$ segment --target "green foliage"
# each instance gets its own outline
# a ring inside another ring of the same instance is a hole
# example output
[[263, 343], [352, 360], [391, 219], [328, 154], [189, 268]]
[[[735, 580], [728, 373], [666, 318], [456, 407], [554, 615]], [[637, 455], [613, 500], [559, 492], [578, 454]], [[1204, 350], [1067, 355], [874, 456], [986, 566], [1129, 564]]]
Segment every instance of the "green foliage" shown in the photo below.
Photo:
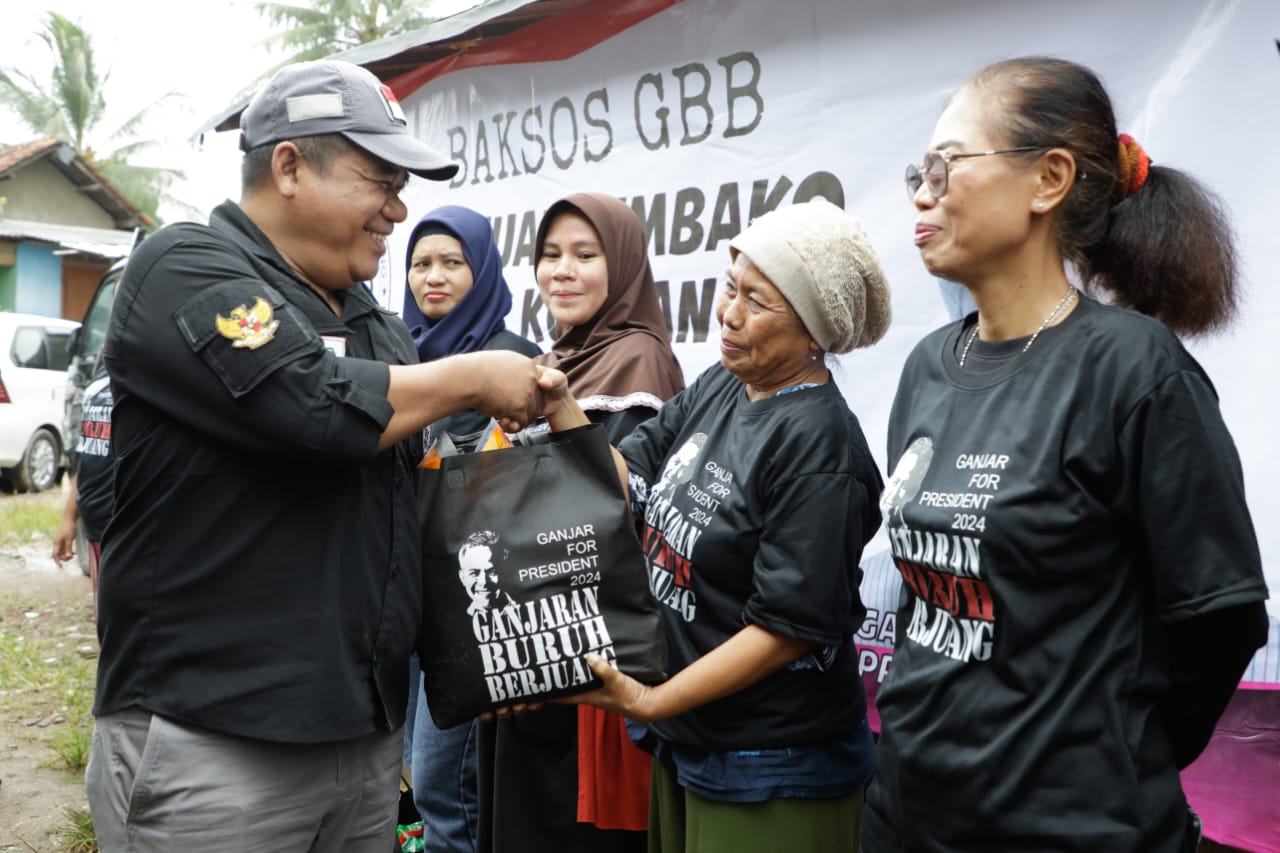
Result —
[[78, 775], [83, 774], [88, 763], [92, 739], [92, 722], [84, 723], [74, 723], [58, 728], [53, 737], [51, 745], [55, 755], [52, 765], [56, 768], [67, 770]]
[[421, 27], [435, 19], [426, 13], [427, 0], [312, 0], [309, 8], [285, 2], [258, 2], [255, 8], [279, 31], [263, 40], [264, 45], [289, 52], [290, 57], [267, 73], [272, 73], [280, 67], [295, 62], [320, 59], [367, 42]]
[[[137, 165], [129, 160], [157, 143], [136, 139], [141, 124], [152, 112], [177, 95], [172, 91], [104, 136], [101, 126], [106, 110], [105, 88], [109, 74], [99, 74], [91, 36], [77, 23], [56, 12], [48, 12], [38, 36], [47, 46], [53, 61], [48, 84], [41, 81], [38, 74], [10, 66], [0, 67], [0, 103], [11, 108], [32, 131], [43, 136], [55, 136], [71, 144], [86, 160], [97, 167], [141, 210], [159, 224], [157, 212], [161, 199], [168, 200], [168, 191], [174, 180], [183, 177], [181, 171]], [[108, 146], [104, 154], [94, 149], [95, 142]]]
[[49, 537], [56, 530], [62, 514], [65, 498], [61, 490], [55, 488], [45, 492], [28, 495], [12, 495], [0, 500], [0, 545], [15, 545], [25, 543], [36, 537]]
[[[91, 703], [93, 698], [97, 650], [90, 599], [74, 604], [58, 604], [37, 594], [25, 593], [20, 598], [10, 595], [0, 596], [0, 716], [26, 722], [27, 738], [50, 747], [49, 765], [82, 778], [92, 741]], [[48, 832], [58, 839], [59, 849], [73, 853], [97, 853], [98, 847], [88, 809], [69, 805], [63, 812], [60, 822]]]
[[105, 110], [105, 100], [101, 90], [106, 77], [99, 77], [90, 38], [78, 25], [59, 13], [51, 12], [46, 15], [44, 28], [38, 35], [58, 61], [49, 85], [42, 84], [34, 75], [10, 66], [0, 69], [0, 96], [30, 126], [39, 133], [68, 140], [78, 151], [85, 151], [85, 134], [100, 121]]
[[[48, 602], [16, 601], [0, 601], [3, 617], [0, 628], [0, 710], [60, 720], [59, 725], [92, 729], [91, 709], [96, 671], [96, 649], [89, 602], [70, 615], [50, 610]], [[79, 641], [57, 628], [70, 618], [79, 622]], [[67, 735], [64, 747], [69, 757], [75, 757], [79, 735]], [[62, 750], [54, 748], [60, 759]]]
[[50, 832], [60, 843], [59, 849], [65, 853], [100, 853], [89, 809], [81, 806], [68, 805], [63, 808], [62, 822]]

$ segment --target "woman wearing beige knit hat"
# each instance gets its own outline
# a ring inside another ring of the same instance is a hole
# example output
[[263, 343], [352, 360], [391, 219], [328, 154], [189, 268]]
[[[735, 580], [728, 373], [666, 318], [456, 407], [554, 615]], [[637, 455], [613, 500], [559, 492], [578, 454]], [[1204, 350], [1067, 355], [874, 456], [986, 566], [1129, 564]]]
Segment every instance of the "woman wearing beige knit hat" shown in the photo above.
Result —
[[[722, 331], [721, 360], [619, 444], [655, 596], [661, 604], [670, 651], [672, 679], [658, 686], [645, 686], [587, 656], [604, 688], [575, 698], [648, 725], [647, 745], [654, 752], [649, 850], [747, 853], [793, 849], [814, 853], [852, 853], [857, 849], [863, 790], [873, 771], [873, 746], [852, 638], [865, 614], [859, 595], [861, 551], [881, 523], [877, 499], [883, 484], [860, 427], [832, 380], [823, 356], [869, 345], [883, 336], [889, 321], [889, 291], [861, 224], [833, 204], [819, 199], [768, 213], [731, 241], [731, 264], [716, 309]], [[547, 371], [539, 381], [552, 401], [548, 419], [557, 432], [587, 423], [559, 371]]]
[[[730, 242], [734, 265], [729, 279], [751, 274], [752, 267], [776, 290], [803, 325], [803, 330], [821, 352], [843, 353], [875, 343], [886, 333], [890, 320], [889, 288], [869, 239], [859, 221], [822, 197], [811, 201], [782, 208], [761, 216]], [[724, 327], [726, 312], [718, 310], [718, 318]]]

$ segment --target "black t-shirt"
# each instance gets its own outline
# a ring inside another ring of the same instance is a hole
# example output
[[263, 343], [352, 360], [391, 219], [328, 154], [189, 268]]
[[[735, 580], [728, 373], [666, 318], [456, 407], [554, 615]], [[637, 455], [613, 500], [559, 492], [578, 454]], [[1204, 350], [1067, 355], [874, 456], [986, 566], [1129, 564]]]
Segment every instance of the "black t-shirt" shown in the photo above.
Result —
[[151, 235], [131, 256], [113, 306], [104, 348], [114, 393], [115, 509], [104, 537], [99, 629], [101, 645], [95, 715], [134, 705], [187, 724], [266, 741], [311, 743], [347, 740], [403, 724], [408, 692], [407, 666], [420, 621], [421, 563], [413, 468], [422, 454], [418, 439], [379, 451], [380, 436], [391, 417], [388, 364], [415, 364], [419, 358], [403, 320], [381, 308], [362, 286], [345, 290], [340, 317], [295, 273], [239, 207], [229, 202], [215, 208], [209, 226], [179, 223]]
[[974, 346], [961, 370], [956, 349], [972, 329], [973, 316], [924, 338], [905, 365], [889, 424], [888, 457], [896, 466], [882, 500], [894, 560], [904, 579], [894, 663], [876, 699], [882, 722], [876, 777], [868, 794], [862, 841], [865, 851], [1177, 851], [1185, 838], [1187, 811], [1169, 741], [1155, 708], [1170, 683], [1163, 624], [1266, 597], [1258, 549], [1244, 497], [1240, 464], [1207, 377], [1170, 331], [1151, 318], [1084, 299], [1062, 324], [1043, 331], [1025, 354], [1024, 342]]
[[748, 624], [813, 643], [835, 653], [826, 668], [796, 666], [783, 669], [734, 694], [651, 726], [664, 739], [714, 750], [770, 748], [817, 743], [850, 736], [866, 714], [852, 638], [865, 614], [858, 593], [860, 551], [881, 523], [876, 501], [882, 482], [858, 423], [833, 383], [751, 402], [741, 381], [716, 364], [621, 443], [619, 448], [631, 471], [644, 508], [642, 536], [653, 591], [661, 606], [669, 642], [671, 672], [677, 672], [717, 647]]
[[109, 377], [101, 364], [90, 384], [85, 388], [82, 405], [80, 435], [77, 443], [75, 460], [77, 503], [80, 517], [88, 541], [100, 541], [111, 514], [113, 503], [113, 462], [111, 452], [111, 417], [113, 401]]

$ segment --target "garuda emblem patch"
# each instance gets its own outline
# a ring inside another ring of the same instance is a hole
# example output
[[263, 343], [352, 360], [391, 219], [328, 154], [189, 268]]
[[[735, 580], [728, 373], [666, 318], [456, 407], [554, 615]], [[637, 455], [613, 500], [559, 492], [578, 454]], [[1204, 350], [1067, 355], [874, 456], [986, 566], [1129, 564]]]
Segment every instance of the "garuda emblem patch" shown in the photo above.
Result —
[[233, 348], [242, 348], [255, 349], [271, 341], [280, 323], [273, 319], [273, 312], [270, 306], [262, 297], [258, 297], [251, 309], [246, 309], [243, 304], [230, 311], [230, 317], [216, 316], [216, 327], [220, 335], [231, 340]]

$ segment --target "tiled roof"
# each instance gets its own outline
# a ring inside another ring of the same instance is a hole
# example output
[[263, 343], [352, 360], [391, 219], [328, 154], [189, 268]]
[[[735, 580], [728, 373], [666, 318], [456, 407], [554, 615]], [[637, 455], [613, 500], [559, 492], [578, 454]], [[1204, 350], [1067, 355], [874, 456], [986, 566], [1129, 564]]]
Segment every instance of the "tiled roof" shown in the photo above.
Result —
[[5, 147], [0, 147], [0, 177], [19, 167], [39, 158], [60, 144], [58, 139], [52, 137], [21, 144]]
[[47, 159], [60, 169], [67, 178], [113, 217], [117, 228], [132, 228], [139, 225], [150, 226], [153, 222], [122, 193], [90, 162], [79, 154], [71, 145], [56, 138], [46, 138], [17, 145], [0, 147], [0, 177], [7, 176], [40, 160]]

